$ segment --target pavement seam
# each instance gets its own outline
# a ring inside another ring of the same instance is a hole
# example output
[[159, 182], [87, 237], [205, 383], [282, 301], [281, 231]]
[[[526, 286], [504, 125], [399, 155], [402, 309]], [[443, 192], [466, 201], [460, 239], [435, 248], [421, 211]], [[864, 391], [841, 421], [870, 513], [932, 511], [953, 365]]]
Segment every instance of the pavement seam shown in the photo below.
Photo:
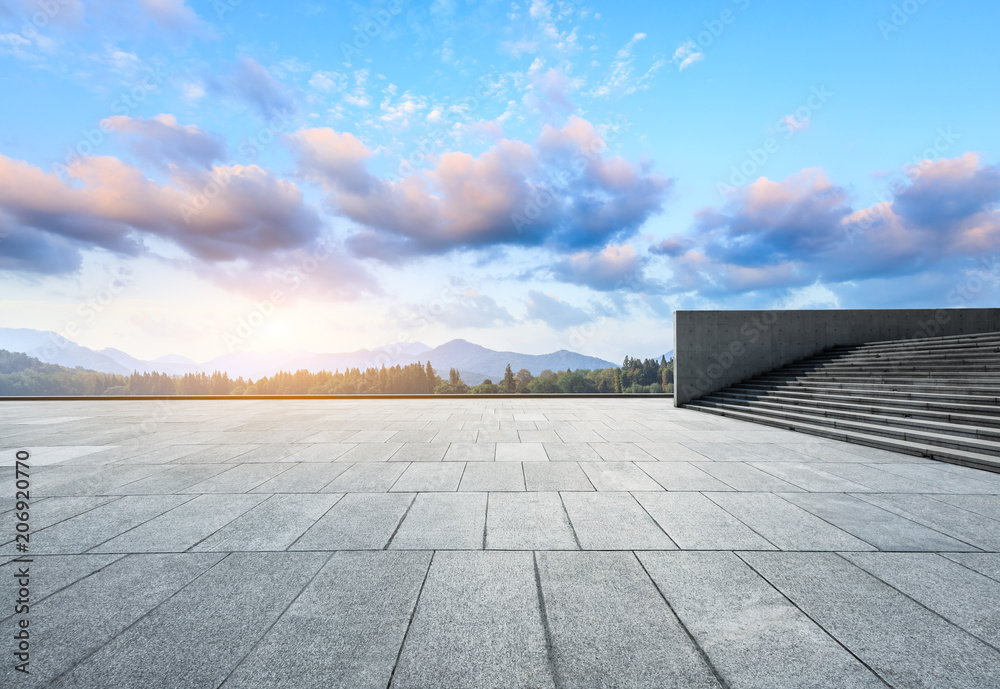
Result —
[[[941, 504], [976, 516], [982, 518], [1000, 522], [1000, 519], [965, 507], [940, 499], [941, 494], [937, 493], [928, 493], [919, 495], [925, 495], [930, 499]], [[983, 494], [945, 494], [951, 497], [982, 497]]]
[[408, 636], [410, 630], [427, 580], [437, 551], [432, 551], [431, 557], [429, 558], [427, 567], [415, 600], [402, 638], [400, 644], [390, 676], [386, 685], [386, 689], [390, 689], [392, 685]]
[[[970, 542], [964, 538], [949, 533], [929, 524], [918, 521], [918, 516], [913, 514], [902, 508], [897, 508], [899, 512], [894, 511], [864, 498], [869, 493], [854, 493], [845, 495], [861, 500], [870, 505], [902, 519], [909, 521], [917, 525], [974, 548], [980, 552], [989, 552], [984, 548]], [[879, 494], [882, 495], [892, 495], [890, 494]], [[939, 552], [937, 551], [926, 551], [929, 552]]]
[[[805, 494], [830, 494], [846, 496], [862, 502], [895, 517], [902, 519], [920, 527], [928, 529], [953, 540], [958, 541], [983, 552], [981, 549], [958, 538], [940, 531], [938, 529], [921, 524], [915, 520], [904, 515], [897, 514], [885, 508], [858, 497], [865, 494], [852, 494], [844, 492], [824, 493], [815, 493], [807, 491]], [[795, 506], [860, 540], [873, 546], [876, 552], [894, 552], [892, 551], [885, 551], [874, 544], [869, 542], [845, 528], [840, 526], [817, 514], [787, 499], [780, 493], [773, 493], [779, 498], [790, 504]], [[932, 553], [937, 551], [916, 551]]]
[[[965, 563], [955, 559], [949, 556], [949, 553], [939, 552], [937, 554], [971, 571], [987, 578], [993, 581], [1000, 583], [1000, 578], [984, 573]], [[966, 555], [971, 554], [975, 555], [988, 554], [992, 553], [956, 553], [952, 552], [951, 555]]]
[[[112, 565], [116, 562], [127, 556], [126, 554], [114, 554], [112, 560], [91, 572], [51, 592], [47, 595], [34, 601], [30, 604], [36, 606], [76, 584], [85, 580]], [[72, 554], [70, 555], [45, 555], [36, 557], [77, 557], [82, 554]], [[0, 625], [16, 617], [16, 613], [8, 616], [0, 620]], [[18, 562], [14, 559], [4, 563], [2, 566]], [[89, 554], [98, 557], [105, 554]]]
[[[128, 631], [172, 599], [189, 586], [204, 576], [233, 554], [227, 553], [196, 576], [151, 608], [94, 650], [78, 660], [71, 666], [50, 681], [51, 686], [83, 664], [120, 636]], [[184, 555], [179, 553], [169, 553], [173, 555]], [[208, 554], [198, 553], [192, 555], [208, 555]], [[147, 555], [143, 553], [134, 555]]]
[[415, 503], [419, 493], [413, 493], [411, 499], [386, 543], [381, 550], [388, 550], [391, 544], [406, 518], [410, 510]]
[[560, 498], [560, 502], [574, 538], [574, 540], [577, 546], [578, 550], [583, 551], [581, 544], [571, 517], [565, 504], [562, 491], [556, 491]]
[[730, 685], [719, 672], [704, 649], [675, 610], [665, 595], [649, 572], [636, 551], [631, 551], [631, 553], [641, 568], [648, 580], [659, 594], [670, 612], [679, 625], [719, 684], [724, 689], [730, 689]]
[[[300, 540], [320, 521], [346, 496], [346, 492], [341, 494], [322, 515], [315, 520], [312, 525], [307, 528], [290, 544], [282, 551], [278, 552], [291, 552], [293, 547]], [[329, 495], [332, 493], [316, 493], [316, 495]]]
[[[668, 539], [669, 542], [674, 545], [676, 550], [680, 550], [680, 547], [661, 524], [652, 516], [640, 500], [639, 501], [631, 491], [625, 491], [642, 510], [647, 516], [661, 531]], [[634, 491], [637, 492], [650, 492], [648, 491]]]
[[[821, 630], [830, 638], [866, 668], [877, 678], [887, 686], [891, 687], [894, 686], [870, 665], [829, 631], [785, 593], [760, 572], [737, 551], [732, 551], [734, 555], [742, 561], [752, 572], [758, 576], [770, 586], [791, 605]], [[856, 566], [848, 561], [849, 565]]]
[[[933, 609], [919, 600], [886, 581], [863, 566], [852, 561], [845, 557], [839, 552], [833, 553], [849, 564], [857, 568], [886, 586], [897, 592], [920, 607], [943, 620], [949, 625], [974, 638], [990, 648], [996, 651], [1000, 652], [1000, 648], [992, 643], [981, 638], [973, 632], [964, 628], [954, 621], [944, 615], [944, 614]], [[927, 552], [918, 554], [940, 556], [936, 553], [932, 552]], [[945, 559], [950, 561], [949, 557]]]
[[246, 653], [234, 664], [229, 672], [216, 689], [221, 689], [236, 670], [244, 663], [263, 641], [269, 633], [297, 600], [313, 582], [318, 575], [324, 568], [337, 551], [331, 551], [309, 579], [263, 632]]
[[[146, 524], [168, 513], [185, 505], [198, 496], [191, 496], [191, 498], [184, 501], [177, 505], [149, 518], [142, 522], [120, 533], [114, 535], [90, 547], [81, 554], [99, 554], [97, 553], [92, 553], [93, 550], [112, 540]], [[166, 495], [176, 495], [183, 498], [183, 494], [174, 493]]]
[[546, 648], [546, 656], [555, 689], [561, 689], [563, 685], [555, 658], [555, 650], [545, 602], [543, 588], [541, 582], [537, 551], [532, 551], [533, 565], [540, 619], [542, 625]]
[[484, 521], [482, 541], [482, 550], [486, 550], [488, 526], [489, 503], [491, 494], [492, 493], [486, 490], [486, 504], [484, 514]]
[[[774, 551], [782, 552], [782, 548], [755, 529], [749, 524], [736, 515], [731, 512], [724, 506], [715, 501], [708, 493], [721, 492], [719, 491], [696, 491], [725, 513], [734, 519], [769, 544], [773, 546]], [[731, 491], [723, 491], [727, 493]]]

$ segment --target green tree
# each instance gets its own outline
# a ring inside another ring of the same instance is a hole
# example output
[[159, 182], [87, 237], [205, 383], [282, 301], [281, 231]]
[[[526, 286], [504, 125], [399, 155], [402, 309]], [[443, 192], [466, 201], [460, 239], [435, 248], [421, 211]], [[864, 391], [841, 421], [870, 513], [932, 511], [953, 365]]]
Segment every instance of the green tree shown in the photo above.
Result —
[[502, 388], [505, 393], [514, 393], [516, 390], [516, 380], [510, 364], [508, 363], [506, 367], [502, 383]]

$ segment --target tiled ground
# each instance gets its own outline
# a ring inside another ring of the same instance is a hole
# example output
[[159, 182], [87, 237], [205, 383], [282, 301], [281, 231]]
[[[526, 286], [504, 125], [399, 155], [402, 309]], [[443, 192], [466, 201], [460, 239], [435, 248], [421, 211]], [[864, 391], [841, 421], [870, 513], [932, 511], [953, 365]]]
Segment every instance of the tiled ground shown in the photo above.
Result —
[[[683, 410], [662, 399], [474, 399], [386, 401], [0, 402], [3, 486], [0, 585], [0, 686], [7, 687], [531, 687], [994, 687], [1000, 675], [1000, 475], [804, 436]], [[20, 447], [31, 451], [31, 678], [12, 669], [14, 578], [13, 456]]]

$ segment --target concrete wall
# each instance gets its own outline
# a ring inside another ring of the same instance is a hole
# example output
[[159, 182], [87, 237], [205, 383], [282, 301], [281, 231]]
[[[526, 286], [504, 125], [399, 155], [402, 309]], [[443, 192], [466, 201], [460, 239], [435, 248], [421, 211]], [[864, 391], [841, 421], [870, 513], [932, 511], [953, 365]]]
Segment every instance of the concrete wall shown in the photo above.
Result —
[[1000, 332], [1000, 309], [907, 309], [903, 310], [807, 310], [785, 311], [676, 311], [674, 324], [675, 400], [676, 406], [838, 345], [852, 345], [881, 341], [990, 332]]

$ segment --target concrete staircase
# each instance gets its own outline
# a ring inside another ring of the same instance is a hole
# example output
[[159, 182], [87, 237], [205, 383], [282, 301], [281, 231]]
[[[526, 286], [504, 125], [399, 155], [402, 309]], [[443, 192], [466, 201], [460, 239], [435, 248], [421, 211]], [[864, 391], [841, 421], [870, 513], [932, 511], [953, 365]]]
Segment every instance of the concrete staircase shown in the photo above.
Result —
[[1000, 333], [870, 343], [865, 345], [836, 347], [686, 404], [687, 408], [839, 440], [1000, 472]]

